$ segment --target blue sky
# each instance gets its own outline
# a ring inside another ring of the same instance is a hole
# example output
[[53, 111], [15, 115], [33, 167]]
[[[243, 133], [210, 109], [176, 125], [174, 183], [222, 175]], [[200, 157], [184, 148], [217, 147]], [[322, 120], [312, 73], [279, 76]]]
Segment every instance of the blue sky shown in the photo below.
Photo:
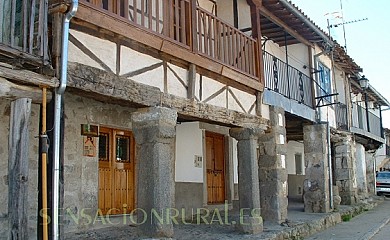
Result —
[[[390, 0], [377, 0], [373, 1], [367, 0], [341, 0], [343, 7], [344, 22], [360, 19], [368, 18], [368, 20], [345, 25], [347, 48], [348, 53], [355, 61], [359, 65], [363, 68], [363, 73], [369, 80], [371, 85], [383, 95], [386, 99], [390, 101], [390, 84], [388, 71], [390, 70], [390, 64], [387, 63], [387, 59], [390, 54], [390, 27], [390, 14], [388, 11], [390, 4]], [[290, 0], [296, 5], [310, 18], [320, 27], [327, 32], [327, 18], [333, 19], [331, 16], [324, 16], [328, 13], [341, 12], [340, 7], [340, 0]], [[344, 41], [342, 26], [331, 31], [331, 34], [343, 47]], [[383, 112], [383, 123], [384, 127], [390, 128], [390, 110]], [[342, 21], [336, 18], [332, 23], [338, 23]]]

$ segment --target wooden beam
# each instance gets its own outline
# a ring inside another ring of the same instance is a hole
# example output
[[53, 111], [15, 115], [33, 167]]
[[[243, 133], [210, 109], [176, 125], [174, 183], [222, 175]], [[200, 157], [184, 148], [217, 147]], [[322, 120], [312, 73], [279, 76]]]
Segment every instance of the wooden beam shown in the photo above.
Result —
[[294, 30], [292, 29], [285, 23], [264, 7], [262, 7], [259, 9], [261, 14], [269, 19], [281, 27], [288, 33], [295, 38], [300, 41], [300, 42], [309, 46], [313, 46], [313, 44], [301, 36]]
[[260, 127], [265, 128], [269, 121], [259, 116], [239, 112], [220, 107], [215, 106], [205, 103], [198, 102], [190, 99], [178, 97], [173, 95], [162, 93], [159, 88], [139, 83], [124, 77], [121, 77], [103, 70], [76, 63], [69, 63], [68, 72], [69, 76], [68, 85], [71, 90], [84, 96], [86, 95], [99, 101], [112, 102], [128, 106], [144, 107], [155, 106], [161, 106], [175, 109], [182, 116], [200, 121], [216, 123], [227, 126], [248, 127]]
[[18, 69], [19, 70], [9, 68], [2, 66], [0, 66], [0, 77], [1, 77], [16, 81], [23, 83], [39, 86], [53, 87], [57, 87], [59, 83], [58, 79], [51, 77], [45, 76], [31, 71]]
[[195, 98], [195, 94], [196, 76], [196, 65], [194, 64], [190, 64], [189, 70], [188, 87], [188, 92], [187, 96], [189, 99], [193, 99]]
[[10, 124], [8, 149], [9, 153], [8, 158], [8, 209], [9, 231], [8, 239], [28, 239], [28, 220], [27, 216], [28, 204], [28, 175], [29, 169], [28, 165], [29, 133], [28, 127], [31, 110], [31, 99], [26, 98], [22, 98], [12, 102], [11, 107]]
[[[21, 98], [31, 98], [33, 103], [41, 103], [42, 96], [42, 92], [40, 88], [31, 86], [22, 85], [16, 84], [7, 80], [7, 79], [0, 77], [0, 98], [3, 97], [11, 100], [15, 100]], [[51, 96], [50, 91], [47, 95], [50, 102]]]

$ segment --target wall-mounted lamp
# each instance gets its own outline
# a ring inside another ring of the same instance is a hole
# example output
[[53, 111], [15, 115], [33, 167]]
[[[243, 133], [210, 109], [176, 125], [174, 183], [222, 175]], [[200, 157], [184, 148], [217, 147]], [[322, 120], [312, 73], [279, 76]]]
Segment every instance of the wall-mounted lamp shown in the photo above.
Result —
[[359, 80], [359, 83], [362, 89], [365, 90], [368, 88], [368, 84], [369, 80], [363, 75]]

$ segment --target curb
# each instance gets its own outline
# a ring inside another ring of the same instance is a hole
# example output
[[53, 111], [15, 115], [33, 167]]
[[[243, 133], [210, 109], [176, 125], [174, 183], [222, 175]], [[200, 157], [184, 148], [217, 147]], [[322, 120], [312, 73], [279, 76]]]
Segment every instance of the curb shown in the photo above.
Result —
[[[356, 206], [352, 206], [348, 209], [343, 210], [339, 212], [334, 212], [327, 215], [322, 218], [315, 221], [303, 223], [291, 228], [282, 231], [275, 234], [269, 239], [272, 240], [297, 239], [300, 239], [304, 237], [308, 237], [317, 233], [325, 230], [337, 224], [342, 222], [342, 216], [347, 215], [356, 216], [363, 212], [363, 210], [370, 210], [376, 207], [380, 201], [373, 201], [373, 202], [362, 204]], [[379, 228], [374, 229], [365, 235], [362, 239], [366, 240], [371, 238], [384, 226], [389, 222], [390, 222], [390, 218], [384, 220]]]
[[361, 239], [368, 240], [372, 239], [382, 228], [390, 222], [390, 218], [386, 218], [388, 219], [384, 219], [381, 223], [380, 226], [377, 227], [373, 229], [364, 235]]

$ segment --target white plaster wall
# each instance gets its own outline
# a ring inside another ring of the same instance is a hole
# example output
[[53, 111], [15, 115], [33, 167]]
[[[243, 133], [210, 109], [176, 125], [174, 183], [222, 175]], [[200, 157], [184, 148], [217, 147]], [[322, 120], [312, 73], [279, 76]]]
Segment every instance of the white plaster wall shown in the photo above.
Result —
[[[176, 126], [176, 150], [175, 173], [175, 182], [190, 182], [203, 183], [203, 162], [200, 167], [195, 167], [194, 162], [195, 156], [203, 156], [203, 140], [202, 131], [199, 127], [199, 122], [194, 122], [190, 123], [181, 123]], [[204, 161], [206, 159], [201, 159]]]
[[[238, 11], [239, 17], [238, 15], [239, 25], [239, 29], [242, 29], [251, 27], [251, 18], [250, 7], [247, 2], [246, 0], [238, 0]], [[246, 33], [249, 34], [251, 34], [251, 32]], [[223, 0], [224, 2], [226, 1], [224, 0]]]
[[287, 146], [286, 166], [288, 174], [292, 174], [294, 175], [296, 174], [295, 159], [295, 154], [299, 153], [302, 157], [302, 170], [303, 174], [301, 175], [305, 175], [304, 156], [304, 144], [296, 141], [288, 141]]
[[169, 69], [168, 67], [167, 78], [167, 87], [168, 93], [173, 94], [180, 97], [187, 98], [187, 93], [188, 79], [189, 73], [188, 75], [188, 70], [169, 63], [168, 62]]
[[[289, 65], [297, 69], [305, 74], [305, 75], [310, 76], [309, 61], [309, 55], [308, 48], [306, 45], [302, 44], [298, 44], [288, 45], [287, 48], [288, 57], [288, 61]], [[270, 40], [266, 42], [265, 49], [267, 52], [278, 58], [284, 62], [286, 62], [286, 47], [284, 46], [280, 46], [272, 41]], [[306, 66], [306, 69], [303, 67]]]
[[270, 120], [270, 114], [269, 105], [263, 104], [261, 106], [261, 114], [263, 118]]
[[366, 177], [366, 165], [365, 154], [365, 150], [364, 146], [358, 143], [356, 143], [356, 174], [357, 186], [359, 190], [360, 191], [367, 192]]
[[[206, 100], [214, 94], [226, 86], [227, 85], [225, 85], [214, 80], [210, 78], [203, 76], [202, 79], [202, 101]], [[226, 89], [220, 93], [207, 101], [206, 103], [221, 107], [227, 107], [227, 100]]]
[[[288, 60], [290, 65], [294, 67], [305, 74], [305, 75], [310, 76], [310, 72], [309, 65], [310, 67], [309, 60], [309, 53], [308, 48], [309, 47], [304, 44], [300, 43], [297, 44], [289, 45], [287, 50], [288, 52], [289, 58]], [[303, 67], [306, 66], [306, 68]]]
[[265, 45], [265, 51], [269, 53], [283, 61], [286, 62], [286, 55], [285, 48], [283, 47], [278, 47], [280, 46], [271, 40], [268, 40]]
[[339, 69], [337, 68], [335, 68], [335, 83], [336, 87], [335, 92], [339, 94], [337, 97], [338, 101], [344, 104], [348, 103], [347, 102], [346, 98], [345, 83], [345, 73]]
[[384, 144], [382, 144], [380, 148], [375, 152], [375, 156], [376, 170], [379, 171], [379, 169], [382, 163], [386, 158], [386, 145]]
[[333, 107], [325, 106], [327, 107], [320, 107], [319, 109], [320, 113], [321, 121], [329, 122], [330, 127], [336, 128], [336, 120], [335, 111]]
[[[121, 54], [120, 71], [120, 75], [122, 75], [150, 66], [157, 64], [162, 63], [162, 60], [153, 57], [149, 55], [138, 52], [127, 47], [121, 46]], [[157, 87], [164, 93], [164, 72], [162, 64], [161, 66], [150, 71], [131, 77], [132, 80], [145, 84]]]
[[[85, 33], [73, 30], [70, 30], [70, 34], [72, 35], [85, 46], [95, 55], [110, 68], [112, 72], [116, 72], [116, 44], [107, 40], [102, 39], [94, 37]], [[69, 62], [75, 62], [83, 64], [101, 69], [104, 69], [100, 65], [85, 54], [72, 43], [70, 41], [69, 48]]]
[[[233, 26], [234, 25], [233, 6], [233, 1], [231, 0], [217, 0], [217, 13], [218, 17]], [[210, 0], [206, 0], [208, 1]]]
[[256, 113], [256, 108], [252, 106], [256, 103], [256, 96], [240, 90], [229, 86], [229, 90], [235, 95], [233, 96], [229, 91], [228, 98], [228, 108], [239, 112], [246, 112], [255, 115]]

